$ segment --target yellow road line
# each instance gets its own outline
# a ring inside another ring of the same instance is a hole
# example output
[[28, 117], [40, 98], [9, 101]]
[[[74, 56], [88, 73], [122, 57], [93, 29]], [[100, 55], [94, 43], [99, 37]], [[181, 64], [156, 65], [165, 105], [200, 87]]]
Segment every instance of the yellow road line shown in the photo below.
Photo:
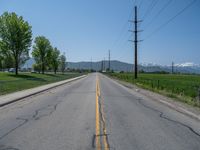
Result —
[[100, 131], [99, 116], [99, 109], [98, 96], [99, 98], [98, 91], [99, 91], [98, 88], [98, 81], [96, 77], [96, 149], [99, 150], [101, 149], [100, 140]]
[[[102, 119], [105, 124], [104, 123], [103, 130], [103, 137], [104, 149], [107, 150], [109, 149], [107, 138], [106, 123], [105, 117], [103, 116], [105, 116], [103, 108], [103, 104], [101, 103], [102, 104], [101, 107]], [[99, 78], [97, 78], [97, 82], [98, 96], [100, 96], [101, 92], [100, 94], [100, 89]]]

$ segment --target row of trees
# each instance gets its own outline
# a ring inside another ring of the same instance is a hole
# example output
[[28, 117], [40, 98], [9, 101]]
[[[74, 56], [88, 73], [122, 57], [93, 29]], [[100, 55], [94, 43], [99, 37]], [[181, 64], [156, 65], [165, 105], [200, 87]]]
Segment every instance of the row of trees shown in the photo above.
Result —
[[[24, 21], [23, 17], [18, 15], [14, 13], [10, 13], [6, 12], [0, 16], [0, 68], [15, 68], [15, 72], [17, 76], [19, 68], [19, 67], [26, 62], [29, 58], [29, 53], [32, 42], [32, 31], [31, 27], [27, 21]], [[60, 55], [60, 51], [56, 48], [53, 48], [49, 40], [43, 36], [39, 36], [35, 38], [34, 42], [32, 55], [34, 58], [36, 62], [36, 64], [34, 64], [34, 68], [38, 71], [43, 73], [44, 74], [45, 69], [52, 70], [56, 73], [59, 67], [62, 72], [65, 70], [66, 58], [64, 54]]]
[[36, 62], [36, 64], [34, 64], [33, 68], [40, 73], [41, 71], [43, 75], [44, 73], [44, 71], [47, 70], [53, 70], [56, 75], [56, 73], [59, 67], [62, 72], [64, 72], [66, 64], [66, 58], [64, 54], [60, 55], [60, 51], [55, 47], [55, 48], [52, 47], [49, 40], [45, 37], [43, 36], [39, 36], [37, 37], [36, 37], [34, 42], [32, 55], [34, 58]]

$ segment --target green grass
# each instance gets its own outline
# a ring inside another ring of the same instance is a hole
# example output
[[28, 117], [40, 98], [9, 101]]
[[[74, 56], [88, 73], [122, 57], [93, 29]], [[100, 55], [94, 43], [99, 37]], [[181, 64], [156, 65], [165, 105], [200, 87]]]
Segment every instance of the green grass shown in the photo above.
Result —
[[135, 84], [143, 88], [166, 95], [167, 96], [186, 103], [191, 104], [189, 105], [199, 106], [199, 97], [198, 99], [200, 84], [200, 76], [196, 75], [180, 75], [176, 74], [172, 75], [173, 74], [139, 74], [139, 78], [135, 80], [133, 77], [133, 74], [129, 73], [109, 73], [108, 75], [115, 78], [131, 83]]
[[83, 74], [77, 73], [59, 74], [45, 74], [27, 73], [21, 73], [17, 76], [12, 73], [6, 73], [0, 72], [0, 95], [2, 95], [18, 91], [35, 87], [51, 83], [67, 79], [75, 77], [82, 75]]

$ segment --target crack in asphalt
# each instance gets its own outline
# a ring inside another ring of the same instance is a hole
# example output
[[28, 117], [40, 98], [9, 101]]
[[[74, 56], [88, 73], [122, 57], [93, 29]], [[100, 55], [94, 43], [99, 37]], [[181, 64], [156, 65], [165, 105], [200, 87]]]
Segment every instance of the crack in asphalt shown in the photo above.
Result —
[[137, 99], [140, 104], [146, 108], [147, 108], [155, 112], [159, 113], [159, 117], [163, 119], [167, 120], [176, 124], [178, 124], [188, 129], [194, 134], [200, 138], [200, 133], [196, 132], [193, 128], [185, 124], [175, 120], [169, 118], [165, 116], [164, 117], [164, 113], [158, 110], [146, 105], [143, 103], [141, 98], [137, 98]]
[[97, 135], [95, 133], [92, 138], [92, 148], [96, 148], [95, 142], [96, 138]]
[[[43, 117], [48, 116], [49, 116], [55, 111], [56, 111], [58, 103], [54, 105], [49, 105], [46, 107], [36, 110], [34, 115], [31, 117], [35, 120], [38, 120]], [[42, 112], [44, 112], [46, 113], [42, 114]], [[44, 111], [48, 111], [46, 112]]]
[[102, 109], [102, 103], [100, 102], [101, 98], [101, 96], [98, 97], [99, 108], [100, 118], [103, 124], [102, 126], [103, 128], [103, 134], [97, 135], [100, 136], [105, 136], [106, 138], [106, 139], [108, 146], [107, 148], [111, 148], [110, 147], [108, 136], [110, 134], [105, 133], [106, 129], [106, 124], [103, 116]]
[[[53, 105], [49, 105], [45, 107], [35, 110], [34, 114], [30, 117], [17, 117], [16, 120], [19, 120], [23, 122], [21, 123], [15, 127], [11, 129], [7, 132], [1, 136], [0, 135], [0, 140], [1, 140], [14, 131], [20, 127], [24, 125], [30, 121], [33, 120], [38, 120], [44, 117], [49, 116], [54, 112], [56, 111], [58, 104], [62, 101], [59, 101], [59, 102]], [[5, 150], [7, 150], [6, 148]]]
[[0, 137], [0, 141], [1, 140], [7, 136], [9, 134], [14, 131], [18, 128], [22, 126], [28, 122], [28, 119], [18, 118], [15, 119], [18, 120], [22, 120], [23, 122], [14, 128], [10, 129], [10, 130]]
[[3, 146], [5, 145], [0, 145], [0, 150], [19, 150], [19, 149], [12, 147], [8, 146], [10, 147]]

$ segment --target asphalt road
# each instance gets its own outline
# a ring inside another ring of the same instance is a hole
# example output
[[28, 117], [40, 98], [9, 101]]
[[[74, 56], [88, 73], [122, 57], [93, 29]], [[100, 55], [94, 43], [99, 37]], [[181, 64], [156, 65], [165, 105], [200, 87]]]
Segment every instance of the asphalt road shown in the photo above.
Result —
[[84, 78], [42, 93], [0, 108], [0, 150], [91, 150], [95, 149], [99, 150], [103, 149], [128, 150], [200, 150], [200, 122], [192, 119], [169, 108], [151, 100], [136, 91], [131, 90], [108, 78], [100, 74], [93, 73]]

